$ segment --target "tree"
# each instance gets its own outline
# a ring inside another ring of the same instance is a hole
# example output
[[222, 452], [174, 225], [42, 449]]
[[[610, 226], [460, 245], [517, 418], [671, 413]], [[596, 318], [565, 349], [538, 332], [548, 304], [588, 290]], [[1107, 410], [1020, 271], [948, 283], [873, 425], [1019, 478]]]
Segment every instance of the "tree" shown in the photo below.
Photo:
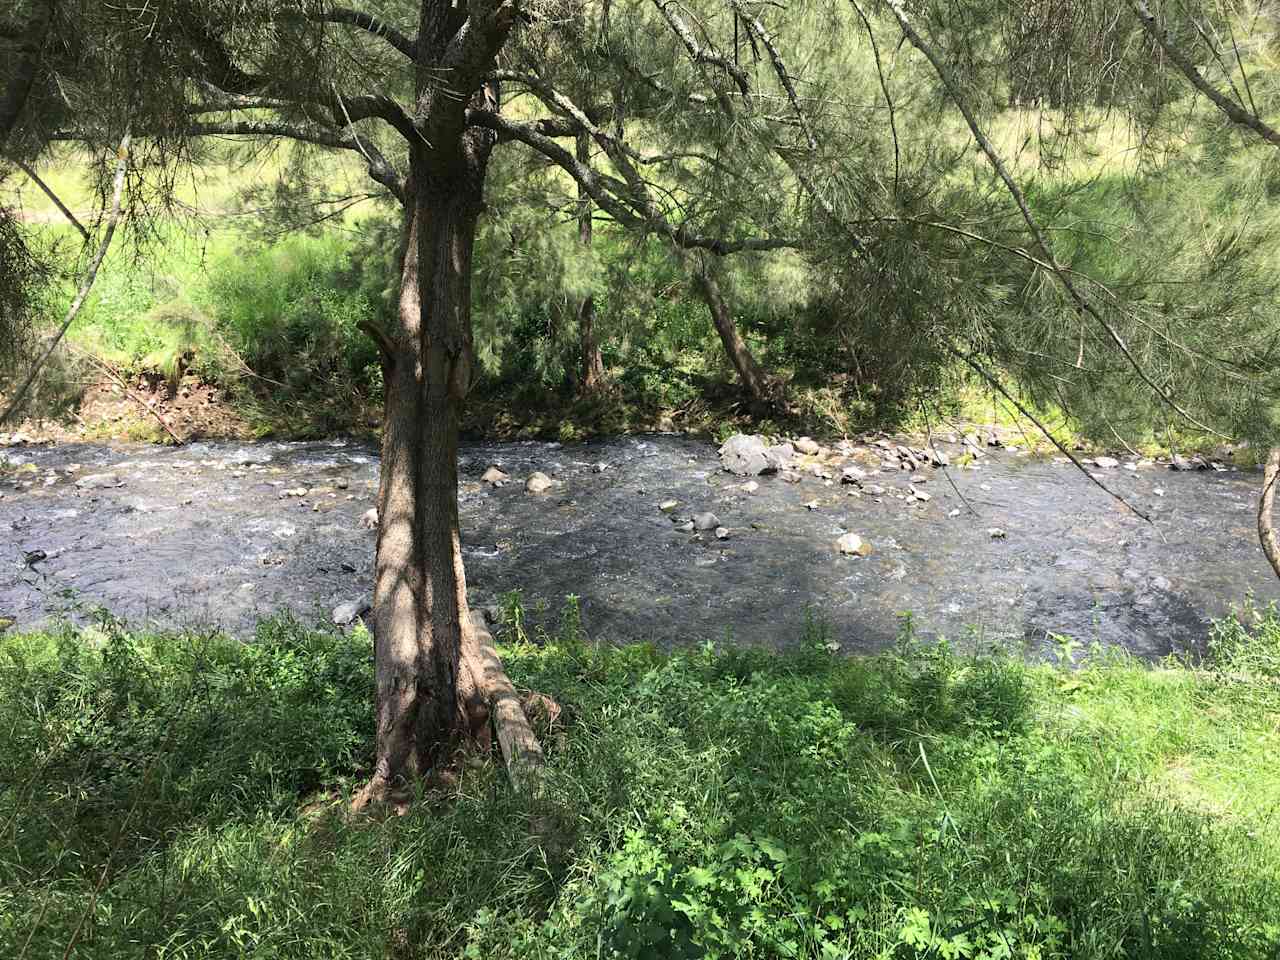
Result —
[[[521, 143], [555, 166], [577, 187], [583, 210], [591, 203], [625, 229], [659, 237], [688, 262], [732, 359], [750, 390], [763, 394], [764, 378], [736, 331], [714, 274], [716, 260], [737, 253], [795, 247], [799, 239], [768, 228], [797, 218], [776, 216], [789, 192], [759, 189], [788, 176], [806, 183], [801, 158], [817, 149], [813, 131], [773, 40], [753, 16], [751, 30], [783, 92], [765, 95], [744, 69], [697, 37], [683, 14], [661, 0], [575, 9], [502, 0], [395, 2], [364, 10], [310, 0], [205, 0], [182, 4], [138, 5], [30, 4], [58, 41], [57, 56], [32, 86], [47, 109], [27, 108], [21, 119], [32, 142], [76, 141], [105, 156], [122, 123], [138, 135], [135, 168], [163, 185], [167, 171], [198, 158], [203, 139], [221, 135], [350, 151], [401, 205], [400, 292], [394, 323], [366, 330], [380, 347], [386, 396], [372, 625], [376, 637], [377, 763], [368, 798], [445, 760], [453, 745], [486, 737], [491, 665], [484, 664], [468, 612], [457, 508], [458, 421], [473, 377], [472, 257], [490, 155], [501, 143]], [[540, 119], [510, 112], [515, 99], [547, 110]], [[593, 97], [577, 103], [564, 89], [592, 90]], [[652, 152], [637, 143], [670, 145], [667, 152]], [[734, 2], [734, 23], [747, 14]]]

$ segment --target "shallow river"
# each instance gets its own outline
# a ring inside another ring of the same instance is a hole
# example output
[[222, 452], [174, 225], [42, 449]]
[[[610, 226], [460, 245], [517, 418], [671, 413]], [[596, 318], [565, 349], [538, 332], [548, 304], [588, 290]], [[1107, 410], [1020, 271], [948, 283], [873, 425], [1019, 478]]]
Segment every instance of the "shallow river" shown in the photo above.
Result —
[[[1280, 593], [1255, 540], [1252, 511], [1258, 476], [1252, 472], [1174, 472], [1160, 465], [1097, 471], [1155, 522], [1142, 522], [1069, 466], [993, 450], [973, 467], [922, 470], [929, 500], [897, 499], [912, 487], [907, 472], [888, 471], [870, 478], [887, 488], [879, 498], [808, 474], [798, 484], [765, 475], [753, 494], [722, 470], [712, 445], [686, 438], [655, 436], [566, 445], [542, 443], [468, 444], [463, 448], [461, 509], [469, 583], [477, 607], [519, 588], [528, 609], [558, 610], [567, 594], [579, 595], [588, 635], [614, 641], [790, 643], [799, 638], [811, 610], [846, 650], [870, 650], [891, 642], [906, 610], [926, 634], [1014, 639], [1044, 649], [1048, 632], [1125, 646], [1147, 657], [1192, 647], [1205, 637], [1206, 620], [1253, 593], [1262, 601]], [[197, 443], [178, 449], [126, 444], [13, 447], [0, 452], [0, 615], [26, 627], [61, 613], [83, 616], [99, 605], [136, 623], [212, 625], [247, 634], [257, 617], [284, 608], [325, 621], [338, 604], [368, 598], [374, 535], [359, 523], [376, 490], [377, 451], [351, 442], [309, 443]], [[546, 495], [527, 494], [521, 481], [493, 488], [478, 479], [490, 463], [519, 479], [538, 469], [559, 481]], [[729, 537], [682, 532], [674, 521], [704, 511], [715, 512]], [[874, 546], [869, 558], [839, 556], [834, 540], [850, 530]], [[667, 499], [680, 501], [671, 517], [657, 509]]]

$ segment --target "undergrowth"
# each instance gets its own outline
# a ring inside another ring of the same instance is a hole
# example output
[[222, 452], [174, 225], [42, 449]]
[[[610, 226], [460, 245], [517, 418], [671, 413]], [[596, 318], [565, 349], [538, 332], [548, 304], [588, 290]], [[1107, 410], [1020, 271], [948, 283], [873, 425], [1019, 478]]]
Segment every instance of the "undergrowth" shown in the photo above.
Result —
[[570, 603], [559, 636], [531, 638], [516, 625], [503, 655], [515, 683], [553, 696], [565, 713], [541, 733], [550, 761], [539, 792], [516, 794], [492, 760], [465, 762], [452, 785], [423, 793], [404, 817], [351, 819], [345, 802], [371, 765], [371, 644], [365, 632], [335, 636], [284, 619], [265, 623], [246, 645], [214, 634], [134, 633], [115, 621], [0, 638], [0, 952], [5, 957], [791, 957], [978, 958], [1033, 957], [1268, 958], [1280, 952], [1280, 689], [1265, 679], [1280, 633], [1274, 611], [1220, 625], [1215, 635], [1230, 659], [1217, 671], [1145, 664], [1114, 653], [1072, 668], [1028, 664], [997, 652], [971, 657], [905, 637], [897, 649], [867, 659], [835, 656], [815, 626], [787, 653], [707, 647], [670, 654], [642, 645], [617, 649], [587, 644]]

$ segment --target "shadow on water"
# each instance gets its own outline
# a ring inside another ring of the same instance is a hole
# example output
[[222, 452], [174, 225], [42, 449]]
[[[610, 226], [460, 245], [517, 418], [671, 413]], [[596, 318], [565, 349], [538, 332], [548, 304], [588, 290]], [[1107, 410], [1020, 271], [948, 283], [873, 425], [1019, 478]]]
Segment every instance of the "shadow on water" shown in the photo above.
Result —
[[[519, 588], [527, 605], [554, 613], [569, 593], [579, 596], [588, 634], [611, 641], [789, 643], [801, 637], [808, 610], [821, 615], [844, 650], [878, 650], [897, 635], [900, 614], [910, 610], [924, 635], [1010, 640], [1040, 651], [1055, 645], [1050, 633], [1121, 646], [1148, 658], [1195, 647], [1208, 621], [1252, 593], [1265, 600], [1280, 594], [1253, 536], [1254, 473], [1176, 473], [1157, 466], [1106, 470], [1106, 480], [1156, 520], [1147, 525], [1067, 466], [994, 451], [973, 467], [926, 470], [927, 501], [909, 496], [909, 474], [889, 470], [868, 478], [884, 488], [879, 495], [808, 474], [798, 484], [763, 476], [755, 493], [720, 468], [713, 446], [687, 438], [650, 435], [563, 445], [537, 442], [465, 444], [460, 469], [461, 510], [469, 581], [477, 607]], [[63, 611], [102, 606], [130, 620], [182, 625], [215, 624], [245, 635], [259, 617], [281, 609], [326, 619], [335, 605], [368, 597], [374, 537], [359, 521], [377, 493], [377, 450], [345, 441], [301, 443], [199, 443], [178, 450], [127, 444], [10, 448], [0, 479], [0, 528], [7, 533], [0, 579], [0, 614], [28, 626]], [[867, 558], [840, 556], [834, 542], [844, 532], [856, 532], [874, 546]], [[681, 520], [712, 512], [729, 536], [682, 531]], [[520, 480], [539, 469], [558, 481], [546, 495], [527, 495]], [[497, 489], [479, 481], [488, 464], [500, 465], [514, 480]]]

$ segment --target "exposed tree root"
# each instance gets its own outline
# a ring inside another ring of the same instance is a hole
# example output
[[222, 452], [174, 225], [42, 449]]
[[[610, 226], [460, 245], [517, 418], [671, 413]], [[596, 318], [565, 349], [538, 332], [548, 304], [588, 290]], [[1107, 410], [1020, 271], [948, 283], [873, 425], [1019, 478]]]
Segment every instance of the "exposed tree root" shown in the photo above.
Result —
[[[517, 789], [526, 790], [536, 786], [538, 773], [545, 763], [544, 753], [523, 706], [521, 697], [507, 675], [481, 613], [470, 613], [474, 636], [471, 653], [466, 659], [468, 668], [474, 671], [486, 698], [492, 730], [511, 781]], [[376, 776], [353, 797], [351, 808], [354, 813], [368, 812], [381, 807], [401, 816], [408, 811], [414, 792], [410, 785]], [[558, 704], [544, 695], [533, 695], [528, 699], [540, 715], [544, 714], [548, 727], [553, 726], [561, 711]]]

